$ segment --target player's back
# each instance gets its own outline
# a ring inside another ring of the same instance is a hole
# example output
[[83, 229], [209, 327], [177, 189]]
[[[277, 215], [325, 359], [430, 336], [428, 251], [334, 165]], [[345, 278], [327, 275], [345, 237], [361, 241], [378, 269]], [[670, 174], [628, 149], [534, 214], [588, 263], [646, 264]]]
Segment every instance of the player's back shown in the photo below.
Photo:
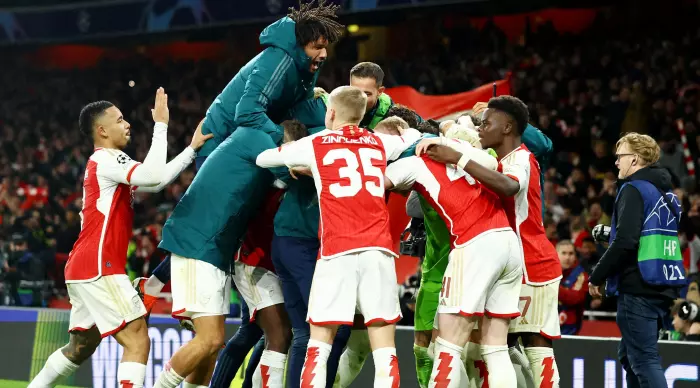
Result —
[[70, 254], [65, 270], [66, 282], [75, 282], [92, 280], [100, 276], [125, 273], [125, 269], [128, 243], [132, 235], [133, 217], [134, 213], [132, 205], [134, 187], [120, 183], [110, 177], [114, 174], [126, 171], [128, 175], [138, 164], [132, 161], [125, 153], [115, 150], [97, 149], [89, 159], [85, 170], [83, 192], [83, 207], [81, 211], [81, 232]]
[[524, 270], [525, 281], [529, 284], [536, 285], [550, 283], [560, 278], [562, 273], [560, 264], [555, 248], [547, 238], [543, 225], [542, 214], [542, 191], [540, 185], [540, 167], [533, 154], [523, 144], [500, 160], [499, 168], [503, 173], [519, 182], [521, 189], [516, 195], [503, 200], [510, 223], [521, 241], [525, 263]]
[[332, 257], [353, 252], [370, 249], [382, 250], [394, 255], [393, 243], [389, 230], [389, 215], [384, 196], [385, 192], [383, 178], [387, 163], [386, 151], [380, 138], [366, 130], [353, 126], [349, 126], [337, 131], [324, 131], [313, 139], [313, 148], [315, 160], [314, 176], [319, 198], [321, 221], [319, 231], [322, 246], [321, 253], [322, 257]]
[[420, 162], [415, 164], [416, 184], [414, 188], [425, 198], [438, 213], [444, 221], [451, 233], [453, 247], [461, 247], [477, 236], [488, 232], [502, 230], [511, 230], [508, 220], [500, 198], [482, 185], [462, 169], [457, 168], [453, 165], [436, 162], [425, 155], [416, 159]]
[[[214, 142], [207, 142], [218, 144], [240, 126], [271, 125], [282, 121], [290, 108], [312, 95], [317, 75], [298, 69], [308, 69], [312, 61], [296, 41], [295, 24], [291, 19], [285, 17], [266, 27], [260, 36], [260, 43], [265, 49], [243, 66], [210, 106], [207, 112], [203, 130], [205, 134], [210, 132], [215, 134]], [[206, 144], [198, 155], [208, 155], [213, 149], [211, 144]], [[266, 124], [255, 116], [261, 111], [272, 121]], [[261, 129], [269, 133], [270, 127]], [[280, 128], [279, 137], [283, 136]]]

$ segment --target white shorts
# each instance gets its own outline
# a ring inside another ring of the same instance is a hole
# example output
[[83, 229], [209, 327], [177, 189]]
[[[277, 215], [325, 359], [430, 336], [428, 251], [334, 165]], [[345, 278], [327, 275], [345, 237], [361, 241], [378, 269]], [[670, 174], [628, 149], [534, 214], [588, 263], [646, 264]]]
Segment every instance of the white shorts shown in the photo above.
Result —
[[250, 322], [254, 322], [256, 312], [270, 306], [284, 303], [281, 285], [278, 276], [274, 273], [265, 268], [251, 266], [237, 261], [234, 265], [234, 273], [232, 277], [236, 287], [250, 309]]
[[187, 258], [172, 254], [171, 259], [171, 269], [172, 316], [177, 319], [195, 319], [199, 317], [210, 316], [228, 315], [230, 308], [231, 282], [229, 277], [224, 271], [205, 261]]
[[543, 286], [535, 286], [523, 284], [521, 289], [519, 306], [521, 314], [520, 318], [511, 320], [509, 331], [511, 333], [539, 333], [543, 336], [550, 339], [558, 339], [561, 337], [558, 306], [558, 295], [560, 280], [554, 282]]
[[307, 321], [315, 325], [333, 325], [337, 324], [352, 325], [356, 311], [356, 306], [359, 313], [363, 314], [366, 325], [382, 321], [388, 324], [397, 323], [401, 318], [401, 313], [398, 294], [398, 288], [394, 257], [382, 251], [374, 250], [368, 250], [328, 259], [323, 259], [318, 260], [315, 268], [309, 301]]
[[450, 251], [449, 261], [444, 275], [438, 310], [438, 314], [459, 314], [465, 316], [487, 316], [495, 318], [511, 318], [519, 316], [518, 301], [523, 274], [521, 252], [517, 237], [513, 231], [494, 231], [479, 235], [468, 242], [465, 246]]
[[70, 300], [72, 306], [70, 316], [69, 331], [85, 331], [96, 325], [103, 338], [114, 334], [121, 330], [128, 323], [146, 315], [147, 311], [127, 275], [107, 275], [87, 283], [67, 283], [67, 289]]

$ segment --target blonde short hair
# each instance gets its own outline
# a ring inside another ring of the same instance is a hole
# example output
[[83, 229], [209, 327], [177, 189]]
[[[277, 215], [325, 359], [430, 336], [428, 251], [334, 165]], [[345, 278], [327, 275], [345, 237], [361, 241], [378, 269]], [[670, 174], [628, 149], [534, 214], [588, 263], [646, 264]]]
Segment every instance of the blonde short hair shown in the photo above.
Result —
[[330, 95], [329, 102], [329, 108], [333, 109], [336, 113], [336, 119], [351, 124], [359, 124], [365, 113], [367, 101], [367, 97], [363, 91], [358, 88], [350, 86], [342, 86], [333, 90]]
[[620, 138], [616, 144], [616, 149], [619, 149], [623, 144], [627, 144], [631, 152], [639, 156], [644, 161], [644, 165], [653, 164], [659, 161], [660, 155], [660, 148], [656, 141], [652, 137], [634, 132], [626, 133], [622, 138]]
[[382, 127], [387, 129], [391, 131], [395, 131], [400, 134], [404, 130], [409, 128], [409, 124], [403, 119], [397, 116], [392, 116], [387, 118], [386, 118], [378, 123], [375, 128], [378, 127]]

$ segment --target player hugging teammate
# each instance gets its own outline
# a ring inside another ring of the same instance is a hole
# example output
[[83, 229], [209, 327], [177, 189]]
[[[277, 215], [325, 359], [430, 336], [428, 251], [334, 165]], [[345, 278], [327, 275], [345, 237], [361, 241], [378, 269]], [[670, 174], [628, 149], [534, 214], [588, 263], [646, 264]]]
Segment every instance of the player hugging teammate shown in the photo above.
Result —
[[[557, 319], [557, 288], [561, 275], [553, 246], [546, 239], [542, 225], [540, 167], [535, 157], [523, 143], [523, 139], [532, 143], [541, 133], [528, 125], [528, 110], [523, 102], [514, 97], [502, 96], [489, 101], [479, 133], [481, 146], [494, 149], [499, 158], [497, 172], [474, 157], [472, 149], [456, 147], [455, 143], [438, 140], [425, 140], [418, 148], [418, 154], [425, 150], [431, 160], [446, 163], [449, 172], [452, 164], [466, 172], [465, 179], [487, 189], [488, 196], [494, 193], [500, 197], [499, 203], [507, 215], [510, 228], [516, 233], [520, 254], [523, 258], [523, 284], [520, 290], [518, 317], [510, 320], [509, 327], [504, 326], [507, 313], [500, 313], [490, 309], [488, 303], [496, 297], [488, 297], [482, 311], [459, 311], [464, 316], [485, 314], [480, 323], [481, 351], [486, 368], [478, 368], [482, 378], [488, 381], [490, 387], [534, 386], [543, 387], [558, 386], [558, 373], [550, 341], [560, 336]], [[443, 338], [443, 327], [439, 324], [439, 336], [435, 353], [435, 364], [429, 385], [452, 387], [455, 380], [465, 379], [458, 364], [450, 366], [466, 337], [450, 336], [455, 342]], [[448, 292], [453, 293], [455, 273], [448, 270], [453, 264], [454, 250], [452, 251], [440, 296], [439, 323], [443, 323], [442, 313], [451, 314]], [[510, 358], [519, 373], [517, 385], [511, 372], [512, 368], [498, 367], [499, 374], [483, 373], [493, 370], [493, 364], [502, 365], [506, 348], [504, 330], [511, 333], [508, 337]], [[486, 260], [493, 261], [492, 253], [485, 249], [470, 257], [473, 261], [487, 251]], [[525, 346], [525, 356], [516, 348], [518, 336]], [[470, 287], [479, 285], [477, 281], [455, 284]], [[542, 136], [534, 145], [546, 145]], [[505, 300], [497, 306], [501, 309], [508, 304]], [[449, 223], [453, 234], [457, 224]], [[449, 215], [449, 206], [440, 208]], [[473, 298], [479, 291], [468, 292]], [[489, 224], [484, 219], [478, 224]], [[460, 303], [470, 300], [465, 296]], [[489, 272], [482, 269], [482, 276]], [[484, 383], [477, 380], [474, 384]]]
[[[158, 377], [153, 387], [201, 387], [209, 384], [215, 359], [224, 341], [224, 320], [229, 307], [230, 273], [251, 310], [254, 323], [265, 332], [264, 348], [251, 383], [257, 387], [331, 387], [344, 341], [337, 329], [359, 324], [367, 330], [355, 330], [341, 359], [336, 385], [345, 388], [356, 377], [371, 350], [375, 367], [375, 387], [399, 387], [400, 379], [394, 336], [400, 313], [394, 260], [397, 256], [390, 232], [385, 190], [414, 190], [420, 194], [429, 240], [416, 314], [416, 367], [421, 387], [558, 387], [558, 375], [550, 341], [559, 336], [557, 294], [561, 271], [556, 254], [542, 228], [541, 171], [537, 159], [551, 151], [551, 142], [528, 123], [528, 108], [518, 99], [506, 96], [475, 105], [475, 114], [486, 113], [478, 131], [468, 119], [442, 125], [423, 120], [411, 109], [394, 104], [384, 92], [382, 69], [366, 61], [352, 69], [349, 85], [312, 98], [319, 69], [326, 57], [326, 44], [337, 40], [342, 27], [334, 21], [336, 7], [319, 2], [317, 8], [306, 4], [268, 27], [260, 36], [265, 50], [242, 69], [215, 100], [186, 150], [166, 165], [167, 96], [159, 89], [153, 114], [156, 123], [151, 150], [142, 164], [133, 162], [121, 151], [129, 140], [130, 128], [117, 108], [106, 102], [91, 103], [80, 114], [80, 128], [94, 139], [96, 148], [85, 171], [83, 227], [65, 270], [72, 306], [70, 344], [54, 353], [30, 387], [46, 387], [72, 372], [91, 355], [103, 336], [112, 335], [126, 348], [118, 373], [120, 387], [143, 387], [150, 343], [144, 318], [162, 285], [172, 278], [174, 316], [193, 320], [195, 338], [176, 352]], [[163, 263], [162, 276], [136, 282], [145, 307], [124, 274], [126, 242], [131, 234], [131, 196], [134, 191], [159, 191], [190, 164], [200, 147], [196, 177], [166, 223], [160, 246], [173, 255]], [[261, 333], [240, 331], [242, 342], [233, 340], [221, 354], [212, 386], [226, 386]], [[306, 127], [288, 119], [305, 117]], [[518, 337], [525, 347], [524, 353], [517, 350]]]

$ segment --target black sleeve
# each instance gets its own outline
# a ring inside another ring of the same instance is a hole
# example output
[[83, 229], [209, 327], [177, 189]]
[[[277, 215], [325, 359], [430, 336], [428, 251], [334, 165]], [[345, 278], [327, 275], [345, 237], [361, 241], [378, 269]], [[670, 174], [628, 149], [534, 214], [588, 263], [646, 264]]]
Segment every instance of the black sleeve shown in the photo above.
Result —
[[688, 335], [685, 337], [685, 341], [700, 342], [700, 334], [691, 334], [693, 335]]
[[644, 204], [641, 195], [635, 187], [629, 185], [624, 188], [616, 204], [616, 233], [615, 238], [594, 269], [590, 277], [590, 283], [597, 286], [602, 285], [607, 278], [617, 273], [625, 264], [625, 257], [631, 254], [636, 256], [636, 253], [643, 223], [644, 211]]

